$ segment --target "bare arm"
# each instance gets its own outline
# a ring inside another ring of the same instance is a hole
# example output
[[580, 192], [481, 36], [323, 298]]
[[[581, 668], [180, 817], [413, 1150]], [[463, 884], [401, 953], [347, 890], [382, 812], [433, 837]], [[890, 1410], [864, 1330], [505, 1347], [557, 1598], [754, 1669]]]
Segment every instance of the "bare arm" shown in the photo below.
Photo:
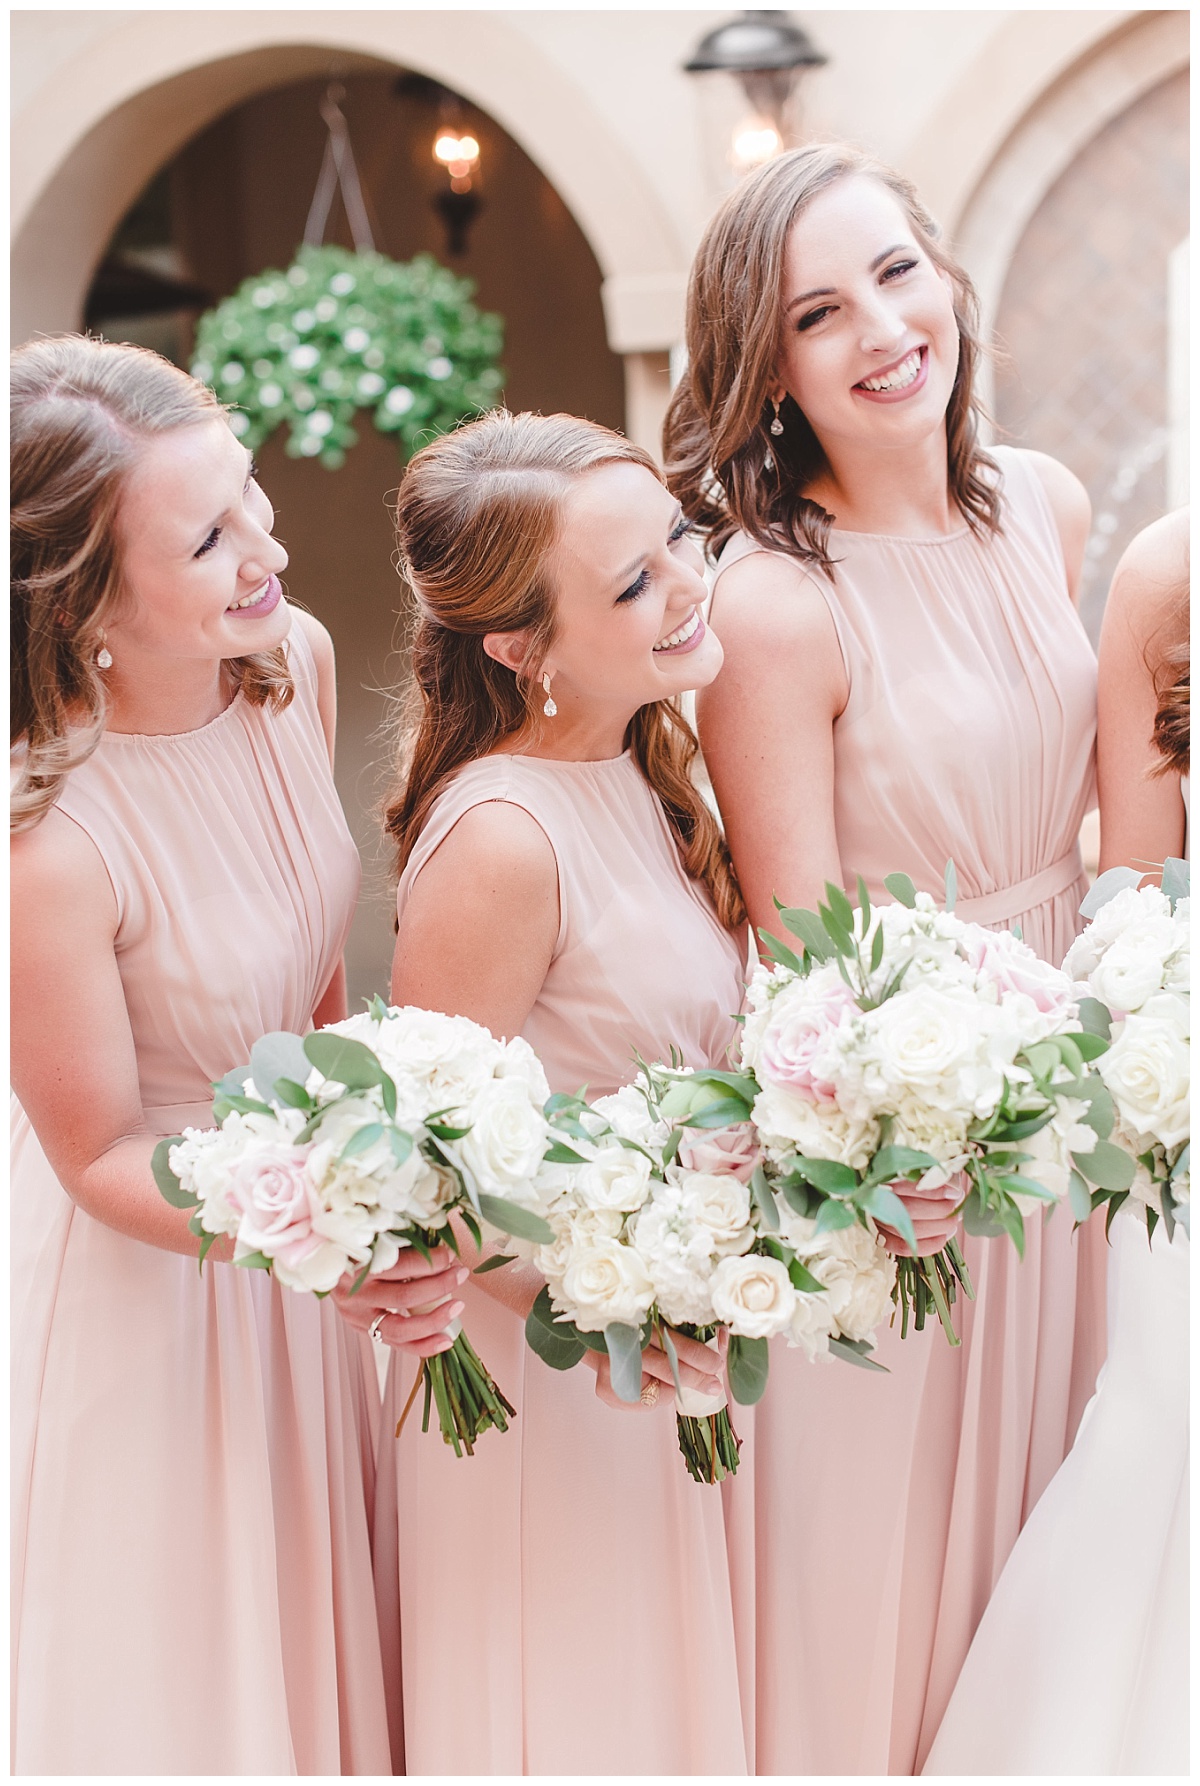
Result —
[[1179, 590], [1187, 576], [1187, 513], [1180, 510], [1149, 527], [1132, 542], [1117, 566], [1104, 617], [1099, 650], [1098, 762], [1101, 827], [1100, 869], [1121, 865], [1145, 869], [1183, 851], [1184, 811], [1178, 776], [1151, 774], [1161, 761], [1151, 739], [1157, 705], [1152, 670], [1172, 621]]
[[[331, 769], [334, 763], [337, 713], [336, 672], [333, 644], [327, 629], [312, 616], [298, 609], [293, 609], [293, 625], [301, 628], [313, 653], [317, 676], [317, 704], [328, 748]], [[313, 1025], [318, 1027], [343, 1020], [349, 1014], [344, 960], [339, 960], [330, 981], [319, 998], [313, 1014]]]
[[713, 684], [697, 697], [701, 742], [754, 928], [780, 932], [773, 895], [787, 904], [815, 906], [827, 880], [842, 883], [834, 814], [833, 725], [849, 694], [840, 648], [828, 607], [802, 567], [782, 557], [756, 553], [723, 573], [714, 599], [712, 624], [725, 650], [724, 666]]
[[[34, 830], [15, 838], [12, 853], [12, 1084], [64, 1189], [83, 1211], [124, 1235], [173, 1252], [195, 1256], [199, 1243], [187, 1228], [188, 1214], [168, 1205], [158, 1190], [149, 1166], [157, 1138], [150, 1133], [142, 1109], [135, 1050], [114, 949], [117, 918], [116, 899], [99, 853], [84, 832], [62, 813], [52, 810]], [[222, 1239], [210, 1256], [230, 1258], [230, 1244]]]
[[1029, 450], [1025, 455], [1041, 481], [1053, 512], [1064, 555], [1068, 586], [1072, 601], [1077, 603], [1085, 550], [1091, 523], [1091, 504], [1085, 487], [1076, 475], [1058, 461], [1043, 453]]

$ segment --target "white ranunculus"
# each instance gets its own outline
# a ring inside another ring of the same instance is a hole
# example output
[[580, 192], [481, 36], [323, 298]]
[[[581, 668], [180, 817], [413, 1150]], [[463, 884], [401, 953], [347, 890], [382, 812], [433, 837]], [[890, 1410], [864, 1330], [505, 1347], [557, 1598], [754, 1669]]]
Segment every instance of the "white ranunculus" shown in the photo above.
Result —
[[551, 1132], [538, 1106], [531, 1101], [521, 1076], [492, 1080], [473, 1096], [466, 1111], [471, 1127], [455, 1145], [458, 1161], [473, 1179], [480, 1191], [528, 1203], [537, 1200], [533, 1188]]
[[747, 1338], [767, 1338], [783, 1332], [790, 1324], [795, 1311], [796, 1295], [785, 1266], [775, 1258], [748, 1255], [727, 1257], [720, 1261], [711, 1280], [711, 1301], [716, 1318], [734, 1333]]
[[575, 1170], [574, 1193], [581, 1202], [593, 1208], [605, 1208], [630, 1212], [641, 1207], [650, 1195], [652, 1186], [651, 1163], [645, 1154], [634, 1148], [625, 1148], [615, 1144], [600, 1147], [592, 1160]]
[[541, 1061], [524, 1037], [517, 1036], [503, 1044], [496, 1069], [498, 1076], [519, 1081], [524, 1087], [530, 1099], [540, 1110], [551, 1095]]
[[1188, 1041], [1190, 1022], [1187, 1001], [1173, 993], [1161, 993], [1149, 999], [1140, 1011], [1127, 1017], [1114, 1044], [1098, 1061], [1099, 1073], [1112, 1094], [1124, 1125], [1130, 1130], [1152, 1136], [1166, 1147], [1176, 1146], [1190, 1135], [1190, 1051]]
[[721, 1254], [741, 1251], [749, 1243], [751, 1213], [749, 1188], [731, 1173], [690, 1172], [680, 1175], [680, 1185], [684, 1207], [691, 1219], [705, 1231], [711, 1252]]
[[601, 1331], [612, 1322], [640, 1327], [654, 1299], [653, 1283], [637, 1251], [614, 1240], [597, 1239], [575, 1252], [563, 1276], [560, 1297], [556, 1299], [556, 1307], [569, 1314], [581, 1331]]
[[1110, 947], [1092, 972], [1090, 982], [1093, 995], [1116, 1014], [1138, 1011], [1151, 996], [1162, 989], [1166, 972], [1166, 957], [1154, 938], [1147, 938], [1143, 933], [1141, 937], [1130, 934], [1122, 937]]
[[802, 1348], [810, 1360], [830, 1358], [829, 1339], [837, 1328], [828, 1294], [815, 1292], [797, 1292], [795, 1309], [788, 1330], [788, 1346]]
[[769, 1087], [760, 1092], [753, 1109], [753, 1119], [767, 1147], [779, 1152], [797, 1151], [808, 1157], [836, 1160], [860, 1170], [865, 1168], [879, 1145], [878, 1122], [852, 1119], [835, 1106], [812, 1104], [792, 1091], [778, 1087]]

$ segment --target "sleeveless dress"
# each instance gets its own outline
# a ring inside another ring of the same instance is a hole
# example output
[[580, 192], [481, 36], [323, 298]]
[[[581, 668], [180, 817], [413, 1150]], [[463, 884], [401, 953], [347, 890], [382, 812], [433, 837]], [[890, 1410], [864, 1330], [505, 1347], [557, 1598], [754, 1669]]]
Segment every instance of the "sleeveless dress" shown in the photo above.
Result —
[[1179, 1227], [1170, 1243], [1160, 1224], [1150, 1244], [1143, 1223], [1125, 1208], [1114, 1219], [1109, 1267], [1109, 1339], [1107, 1359], [1072, 1450], [1022, 1532], [980, 1625], [924, 1770], [928, 1774], [1186, 1774], [1189, 1769], [1189, 1408], [1190, 1240]]
[[[462, 1324], [518, 1412], [507, 1434], [485, 1433], [473, 1458], [460, 1458], [411, 1416], [398, 1443], [391, 1436], [412, 1382], [413, 1365], [394, 1353], [385, 1398], [379, 1454], [377, 1563], [386, 1654], [389, 1623], [398, 1644], [388, 1666], [402, 1669], [406, 1771], [424, 1774], [742, 1774], [747, 1773], [721, 1496], [689, 1479], [677, 1446], [672, 1397], [645, 1414], [616, 1410], [599, 1401], [590, 1368], [553, 1372], [527, 1348], [520, 1317], [468, 1282]], [[744, 951], [718, 923], [705, 892], [687, 877], [659, 802], [628, 753], [617, 759], [583, 763], [494, 755], [467, 765], [436, 801], [398, 888], [401, 912], [420, 871], [464, 813], [484, 801], [507, 801], [529, 812], [549, 838], [558, 864], [560, 926], [548, 975], [522, 1033], [542, 1058], [552, 1090], [605, 1095], [633, 1078], [635, 1048], [650, 1060], [668, 1058], [673, 1043], [692, 1066], [724, 1062], [744, 995]], [[393, 1611], [397, 1571], [402, 1620], [397, 1631]]]
[[[740, 1650], [756, 1678], [757, 1771], [761, 1773], [912, 1773], [920, 1769], [993, 1586], [1022, 1525], [1068, 1450], [1103, 1356], [1104, 1239], [1059, 1213], [1042, 1228], [1029, 1221], [1024, 1263], [1010, 1243], [965, 1241], [977, 1300], [956, 1304], [961, 1349], [950, 1349], [935, 1322], [921, 1334], [886, 1331], [876, 1354], [890, 1376], [809, 1363], [801, 1352], [774, 1345], [768, 1392], [756, 1409], [753, 1466], [725, 1485], [734, 1527]], [[1003, 533], [982, 542], [967, 527], [932, 541], [832, 531], [836, 581], [814, 576], [836, 626], [849, 684], [848, 704], [834, 726], [836, 827], [845, 885], [861, 871], [873, 898], [888, 899], [883, 876], [897, 870], [940, 897], [947, 858], [956, 863], [959, 915], [997, 928], [1018, 924], [1027, 943], [1058, 963], [1080, 926], [1076, 911], [1087, 886], [1076, 841], [1082, 817], [1094, 802], [1095, 659], [1069, 596], [1058, 531], [1037, 475], [1019, 451], [997, 448], [1004, 499]], [[717, 573], [757, 547], [737, 535], [722, 554]], [[713, 627], [721, 632], [718, 582]]]
[[[82, 1212], [59, 1185], [20, 1106], [13, 1111], [13, 1771], [38, 1774], [372, 1774], [391, 1770], [370, 1554], [371, 1428], [379, 1401], [356, 1338], [329, 1303], [276, 1287], [264, 1273], [198, 1263], [121, 1235]], [[211, 724], [178, 736], [104, 735], [93, 757], [71, 774], [58, 806], [98, 847], [120, 911], [115, 948], [134, 1036], [145, 1118], [155, 1134], [211, 1123], [211, 1081], [242, 1061], [265, 1030], [305, 1030], [339, 959], [355, 901], [359, 864], [332, 782], [310, 647], [296, 624], [289, 645], [296, 697], [279, 716], [238, 696]]]

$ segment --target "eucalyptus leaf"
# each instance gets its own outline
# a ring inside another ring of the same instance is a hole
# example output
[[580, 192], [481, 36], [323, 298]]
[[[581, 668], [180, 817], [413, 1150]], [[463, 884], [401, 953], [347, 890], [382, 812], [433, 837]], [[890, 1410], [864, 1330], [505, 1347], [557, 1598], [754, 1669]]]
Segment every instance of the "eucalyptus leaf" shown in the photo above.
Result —
[[327, 1031], [316, 1031], [304, 1038], [303, 1049], [306, 1057], [324, 1077], [344, 1085], [349, 1092], [367, 1090], [380, 1084], [384, 1071], [374, 1053], [361, 1042]]
[[984, 1238], [996, 1238], [1002, 1236], [1007, 1230], [990, 1209], [984, 1205], [977, 1190], [973, 1189], [963, 1206], [962, 1218], [965, 1231], [971, 1235]]
[[[1108, 1198], [1108, 1206], [1105, 1219], [1105, 1230], [1106, 1238], [1110, 1238], [1112, 1221], [1124, 1203], [1128, 1201], [1129, 1192], [1119, 1192]], [[1095, 1206], [1096, 1199], [1092, 1198]]]
[[603, 1329], [610, 1362], [610, 1378], [613, 1390], [618, 1399], [630, 1404], [638, 1403], [641, 1395], [642, 1363], [642, 1346], [640, 1329], [622, 1323], [612, 1322]]
[[564, 1142], [554, 1142], [544, 1155], [544, 1162], [554, 1164], [584, 1164], [584, 1156]]
[[379, 994], [375, 992], [369, 1000], [365, 1001], [368, 1014], [377, 1021], [381, 1022], [389, 1018], [392, 1011]]
[[1161, 878], [1161, 891], [1168, 897], [1173, 911], [1178, 900], [1190, 897], [1190, 863], [1185, 859], [1174, 857], [1166, 857]]
[[1027, 1138], [1047, 1126], [1054, 1119], [1055, 1109], [1051, 1106], [1033, 1117], [1019, 1118], [996, 1129], [989, 1139], [995, 1143], [1013, 1142]]
[[807, 908], [782, 909], [780, 916], [787, 928], [800, 939], [807, 951], [820, 963], [829, 960], [835, 952], [818, 915]]
[[1107, 1007], [1099, 1000], [1089, 995], [1079, 999], [1079, 1018], [1085, 1032], [1095, 1035], [1106, 1041], [1111, 1039], [1111, 1015]]
[[821, 1204], [816, 1217], [815, 1228], [815, 1235], [836, 1231], [855, 1224], [856, 1218], [852, 1209], [838, 1199], [830, 1197]]
[[932, 1154], [897, 1144], [888, 1144], [878, 1150], [871, 1163], [868, 1182], [885, 1183], [897, 1179], [918, 1177], [938, 1163]]
[[339, 1154], [339, 1163], [365, 1152], [382, 1138], [385, 1132], [382, 1123], [371, 1122], [365, 1124], [353, 1133]]
[[780, 1226], [778, 1210], [773, 1192], [761, 1165], [756, 1163], [749, 1182], [749, 1186], [753, 1200], [759, 1210], [764, 1225], [770, 1232], [777, 1232]]
[[1068, 1184], [1068, 1197], [1071, 1209], [1077, 1224], [1081, 1224], [1089, 1218], [1092, 1213], [1092, 1201], [1087, 1184], [1078, 1171], [1073, 1170], [1069, 1173]]
[[1169, 1241], [1173, 1240], [1176, 1223], [1176, 1205], [1170, 1189], [1169, 1183], [1160, 1183], [1159, 1189], [1164, 1227]]
[[869, 926], [871, 910], [871, 905], [869, 893], [864, 877], [859, 873], [856, 878], [859, 907], [861, 918], [861, 934], [865, 937]]
[[1143, 877], [1141, 872], [1125, 866], [1116, 866], [1099, 875], [1081, 902], [1078, 909], [1081, 916], [1091, 920], [1117, 894], [1125, 889], [1138, 887]]
[[271, 1115], [273, 1111], [270, 1105], [260, 1100], [236, 1094], [223, 1093], [214, 1098], [214, 1117], [219, 1123], [231, 1110], [244, 1114], [249, 1113]]
[[801, 972], [801, 963], [795, 952], [779, 939], [762, 927], [757, 927], [757, 935], [768, 958], [796, 973]]
[[852, 938], [855, 926], [854, 910], [844, 890], [833, 883], [826, 881], [825, 888], [829, 909], [840, 927]]
[[916, 888], [910, 877], [902, 873], [893, 873], [884, 877], [884, 886], [897, 902], [910, 909], [916, 908]]
[[[831, 907], [821, 903], [818, 908], [820, 918], [826, 933], [833, 945], [836, 953], [839, 957], [853, 955], [854, 939], [851, 927], [845, 924]], [[843, 894], [843, 902], [848, 906]]]
[[1190, 1172], [1190, 1141], [1184, 1145], [1176, 1159], [1170, 1168], [1170, 1179], [1174, 1179]]
[[1103, 1055], [1107, 1050], [1107, 1038], [1086, 1029], [1076, 1032], [1071, 1032], [1071, 1040], [1074, 1047], [1082, 1057], [1085, 1063], [1093, 1061]]
[[944, 899], [945, 909], [949, 914], [954, 911], [957, 899], [957, 878], [955, 866], [952, 860], [948, 860], [945, 868], [944, 881], [945, 894]]
[[877, 929], [872, 941], [870, 961], [871, 973], [877, 972], [882, 963], [885, 946], [885, 934], [881, 924]]
[[244, 1094], [245, 1080], [251, 1076], [251, 1068], [247, 1065], [227, 1072], [220, 1080], [211, 1083], [215, 1096], [239, 1096]]
[[270, 1269], [271, 1261], [262, 1251], [253, 1251], [235, 1259], [234, 1264], [240, 1268], [253, 1269]]
[[499, 1253], [488, 1258], [473, 1269], [473, 1275], [481, 1275], [501, 1267], [513, 1261], [516, 1255], [506, 1255]]
[[304, 1086], [283, 1076], [276, 1080], [274, 1090], [277, 1101], [285, 1106], [309, 1112], [315, 1108], [315, 1102]]
[[789, 1206], [798, 1214], [804, 1217], [810, 1216], [812, 1197], [816, 1195], [815, 1190], [811, 1195], [806, 1185], [794, 1179], [787, 1179], [782, 1184], [783, 1194]]
[[917, 1247], [915, 1231], [910, 1214], [902, 1200], [885, 1185], [875, 1185], [862, 1200], [863, 1207], [879, 1221], [900, 1234], [915, 1255]]
[[793, 1257], [788, 1263], [787, 1267], [789, 1278], [794, 1288], [799, 1292], [807, 1294], [827, 1293], [827, 1287], [806, 1268], [799, 1258]]
[[480, 1213], [489, 1223], [503, 1232], [535, 1243], [552, 1244], [555, 1238], [554, 1231], [541, 1216], [505, 1198], [480, 1192], [477, 1205]]
[[208, 1254], [218, 1237], [217, 1233], [212, 1233], [205, 1231], [201, 1237], [198, 1252], [198, 1267], [202, 1270], [203, 1266]]
[[1088, 1106], [1080, 1120], [1093, 1129], [1100, 1140], [1109, 1138], [1115, 1123], [1115, 1106], [1111, 1093], [1098, 1076], [1093, 1076], [1086, 1082], [1080, 1094]]
[[683, 1389], [679, 1371], [678, 1356], [669, 1329], [664, 1322], [659, 1329], [659, 1335], [671, 1370], [673, 1383], [677, 1397], [682, 1401], [683, 1397]]
[[172, 1147], [182, 1144], [183, 1136], [173, 1136], [161, 1139], [154, 1149], [151, 1163], [153, 1175], [158, 1188], [166, 1201], [174, 1207], [182, 1209], [194, 1209], [200, 1206], [202, 1200], [184, 1188], [169, 1164], [169, 1154]]
[[767, 1340], [732, 1334], [729, 1343], [727, 1363], [730, 1390], [733, 1398], [739, 1405], [748, 1406], [756, 1404], [765, 1392], [769, 1375], [769, 1348]]
[[399, 1166], [404, 1165], [411, 1156], [414, 1145], [412, 1136], [406, 1131], [391, 1126], [387, 1132], [394, 1161]]
[[1058, 1199], [1039, 1179], [1019, 1173], [1003, 1173], [998, 1175], [998, 1181], [1002, 1188], [1012, 1196], [1023, 1195], [1034, 1197], [1043, 1202], [1053, 1203]]
[[846, 1362], [868, 1370], [889, 1374], [887, 1367], [883, 1366], [869, 1356], [868, 1342], [848, 1340], [837, 1336], [831, 1336], [829, 1340], [829, 1350], [832, 1355]]
[[687, 1126], [706, 1130], [722, 1128], [739, 1124], [750, 1119], [752, 1107], [744, 1098], [730, 1096], [718, 1100], [687, 1118]]
[[303, 1089], [312, 1068], [301, 1037], [291, 1032], [279, 1031], [266, 1033], [254, 1045], [251, 1051], [250, 1072], [259, 1095], [265, 1100], [277, 1101], [276, 1081], [283, 1078]]
[[555, 1318], [548, 1287], [543, 1286], [527, 1317], [525, 1327], [526, 1339], [531, 1348], [550, 1368], [561, 1371], [571, 1369], [580, 1362], [587, 1348], [570, 1323], [560, 1323]]
[[1073, 1153], [1071, 1157], [1075, 1168], [1091, 1183], [1104, 1190], [1115, 1191], [1127, 1191], [1132, 1185], [1136, 1171], [1136, 1161], [1120, 1148], [1107, 1141], [1098, 1140], [1094, 1149], [1087, 1153]]
[[858, 1178], [853, 1169], [840, 1162], [798, 1155], [793, 1166], [795, 1171], [827, 1195], [834, 1196], [848, 1195], [858, 1188]]

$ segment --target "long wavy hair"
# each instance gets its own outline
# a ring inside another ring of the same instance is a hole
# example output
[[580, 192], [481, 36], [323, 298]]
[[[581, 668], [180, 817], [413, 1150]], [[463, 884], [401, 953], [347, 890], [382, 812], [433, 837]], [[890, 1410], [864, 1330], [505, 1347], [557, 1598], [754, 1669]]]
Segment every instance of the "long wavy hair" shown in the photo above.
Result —
[[[87, 759], [103, 735], [107, 708], [104, 683], [95, 661], [106, 621], [119, 614], [126, 599], [115, 524], [126, 479], [139, 456], [156, 436], [225, 415], [213, 392], [164, 359], [139, 347], [68, 335], [37, 340], [15, 351], [11, 363], [11, 744], [20, 747], [9, 815], [12, 831], [35, 826], [58, 798], [67, 774]], [[285, 652], [281, 649], [231, 660], [226, 666], [250, 702], [285, 707], [293, 693]]]
[[747, 176], [727, 198], [705, 231], [691, 271], [686, 316], [687, 367], [673, 394], [664, 427], [666, 481], [691, 521], [706, 532], [711, 557], [740, 529], [767, 549], [782, 550], [834, 576], [828, 543], [833, 517], [804, 491], [828, 464], [810, 422], [789, 394], [780, 406], [783, 434], [769, 434], [784, 322], [784, 276], [787, 241], [797, 219], [817, 195], [847, 175], [869, 175], [898, 198], [925, 253], [950, 279], [960, 344], [958, 365], [947, 412], [947, 464], [951, 496], [971, 527], [980, 534], [999, 530], [1001, 516], [995, 464], [978, 444], [982, 412], [974, 387], [981, 354], [977, 300], [966, 273], [938, 240], [938, 227], [905, 177], [851, 146], [825, 143], [784, 153]]
[[[574, 479], [606, 464], [633, 462], [662, 478], [650, 456], [607, 428], [567, 415], [511, 414], [497, 410], [436, 440], [414, 456], [400, 485], [396, 511], [399, 570], [415, 595], [417, 615], [412, 644], [411, 708], [403, 732], [395, 785], [385, 807], [385, 825], [396, 846], [398, 872], [402, 872], [435, 800], [462, 766], [499, 749], [537, 722], [537, 679], [558, 628], [552, 559], [562, 529], [564, 500]], [[721, 922], [733, 930], [745, 921], [745, 911], [721, 831], [691, 778], [697, 739], [673, 699], [643, 705], [633, 717], [626, 741], [645, 779], [661, 801], [689, 876], [708, 887]], [[526, 634], [523, 661], [515, 672], [486, 654], [483, 637], [494, 632]]]
[[1152, 773], [1188, 775], [1190, 762], [1190, 585], [1186, 579], [1179, 585], [1171, 615], [1159, 639], [1153, 641], [1155, 662], [1147, 660], [1156, 696], [1156, 711], [1151, 739], [1159, 756]]

